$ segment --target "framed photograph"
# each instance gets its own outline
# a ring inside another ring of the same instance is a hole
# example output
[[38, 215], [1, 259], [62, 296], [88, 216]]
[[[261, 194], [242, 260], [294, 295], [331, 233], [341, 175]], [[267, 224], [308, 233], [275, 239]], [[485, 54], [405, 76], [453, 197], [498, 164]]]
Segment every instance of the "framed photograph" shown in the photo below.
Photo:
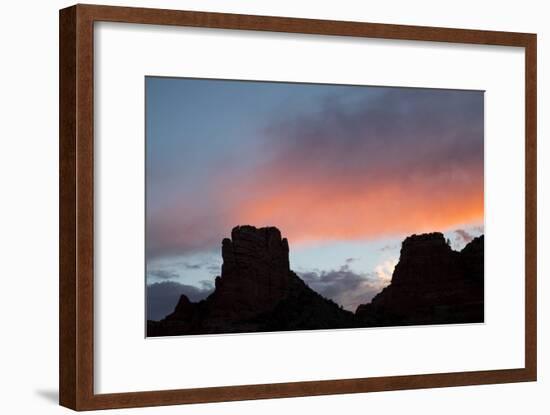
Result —
[[78, 5], [60, 11], [60, 404], [76, 410], [86, 410], [532, 381], [536, 380], [536, 37], [532, 34], [136, 8]]

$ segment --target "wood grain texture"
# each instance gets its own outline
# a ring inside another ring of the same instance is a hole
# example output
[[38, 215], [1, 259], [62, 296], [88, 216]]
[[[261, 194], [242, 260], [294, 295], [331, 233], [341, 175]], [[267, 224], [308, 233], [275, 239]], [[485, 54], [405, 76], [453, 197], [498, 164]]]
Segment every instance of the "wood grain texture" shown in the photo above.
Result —
[[537, 37], [533, 35], [528, 38], [525, 47], [525, 183], [526, 192], [525, 197], [525, 314], [525, 367], [532, 380], [536, 380], [537, 374], [537, 81]]
[[72, 8], [60, 13], [60, 24], [59, 83], [60, 87], [59, 96], [59, 125], [60, 129], [59, 146], [59, 262], [59, 316], [59, 398], [62, 405], [70, 407], [76, 407], [76, 375], [77, 371], [76, 358], [77, 354], [76, 331], [77, 320], [76, 301], [76, 222], [75, 218], [76, 208], [76, 48], [76, 9]]
[[[425, 388], [531, 381], [537, 377], [536, 315], [536, 35], [532, 34], [319, 20], [166, 10], [85, 5], [77, 5], [60, 11], [60, 302], [60, 404], [76, 410], [85, 410], [274, 398]], [[302, 382], [108, 394], [94, 394], [93, 329], [94, 318], [93, 281], [94, 206], [93, 137], [93, 24], [100, 21], [313, 34], [490, 45], [525, 47], [526, 124], [525, 129], [526, 150], [525, 241], [526, 255], [525, 270], [525, 368], [483, 371]]]

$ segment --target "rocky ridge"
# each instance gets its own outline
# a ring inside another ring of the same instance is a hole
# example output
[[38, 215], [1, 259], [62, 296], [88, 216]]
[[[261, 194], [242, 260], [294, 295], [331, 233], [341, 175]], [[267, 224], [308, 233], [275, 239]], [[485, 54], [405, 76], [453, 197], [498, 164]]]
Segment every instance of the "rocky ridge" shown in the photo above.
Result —
[[302, 330], [409, 325], [483, 322], [483, 264], [484, 236], [473, 239], [461, 252], [453, 251], [441, 233], [414, 235], [406, 238], [402, 244], [399, 261], [394, 271], [391, 283], [372, 299], [370, 303], [359, 306], [354, 314], [309, 288], [290, 268], [288, 242], [275, 227], [256, 228], [248, 225], [234, 227], [230, 237], [222, 241], [223, 264], [220, 276], [215, 279], [215, 291], [205, 299], [195, 303], [182, 294], [173, 312], [160, 321], [148, 321], [147, 335], [152, 336]]
[[484, 237], [480, 236], [469, 242], [463, 250], [459, 252], [452, 250], [441, 232], [408, 236], [402, 244], [399, 261], [394, 270], [391, 283], [372, 299], [370, 303], [361, 305], [355, 310], [360, 325], [375, 326], [438, 324], [483, 322], [484, 317], [483, 301], [484, 297]]
[[323, 297], [311, 289], [290, 269], [288, 242], [275, 227], [256, 228], [251, 226], [239, 226], [232, 229], [231, 238], [222, 240], [222, 254], [223, 262], [221, 275], [215, 279], [215, 290], [209, 297], [197, 303], [190, 302], [185, 295], [181, 296], [174, 312], [161, 321], [148, 323], [148, 336], [164, 335], [297, 330], [352, 327], [355, 321], [353, 313], [344, 310], [334, 302]]

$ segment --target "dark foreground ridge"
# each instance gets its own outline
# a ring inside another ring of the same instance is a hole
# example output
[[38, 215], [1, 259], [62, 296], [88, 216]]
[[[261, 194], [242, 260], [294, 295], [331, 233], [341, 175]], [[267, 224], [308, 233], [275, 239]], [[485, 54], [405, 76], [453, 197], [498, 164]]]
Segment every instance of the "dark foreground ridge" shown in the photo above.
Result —
[[356, 316], [362, 326], [386, 326], [440, 324], [484, 322], [484, 236], [473, 239], [461, 252], [453, 251], [441, 233], [408, 236], [402, 244], [400, 259], [393, 272], [391, 284], [374, 297], [370, 303], [361, 305], [356, 309]]
[[279, 230], [274, 227], [262, 228], [258, 229], [251, 226], [239, 226], [232, 230], [231, 239], [224, 239], [222, 243], [222, 254], [223, 262], [221, 276], [216, 278], [214, 292], [204, 300], [193, 304], [182, 294], [174, 312], [159, 322], [148, 322], [148, 336], [160, 336], [190, 334], [223, 333], [319, 329], [354, 327], [355, 319], [353, 313], [345, 310], [332, 301], [324, 298], [310, 288], [289, 268], [289, 249], [287, 240], [282, 238]]
[[221, 275], [215, 279], [215, 291], [204, 300], [193, 304], [185, 295], [181, 296], [173, 312], [160, 321], [147, 321], [147, 336], [155, 336], [326, 329], [422, 324], [483, 322], [483, 237], [476, 238], [460, 252], [452, 251], [441, 233], [414, 235], [403, 241], [400, 258], [393, 275], [392, 282], [368, 304], [360, 305], [354, 315], [334, 302], [321, 296], [310, 288], [290, 269], [288, 244], [276, 227], [258, 228], [250, 226], [239, 226], [232, 230], [231, 239], [224, 239], [222, 243], [223, 262]]

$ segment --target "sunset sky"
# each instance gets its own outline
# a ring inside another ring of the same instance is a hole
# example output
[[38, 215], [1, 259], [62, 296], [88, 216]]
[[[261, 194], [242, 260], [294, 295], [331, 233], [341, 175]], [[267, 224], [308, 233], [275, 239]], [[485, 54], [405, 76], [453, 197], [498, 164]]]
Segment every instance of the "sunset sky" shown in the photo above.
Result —
[[291, 266], [313, 289], [354, 311], [358, 304], [367, 302], [390, 281], [393, 268], [398, 259], [401, 240], [409, 234], [436, 231], [444, 232], [455, 249], [460, 249], [473, 237], [483, 233], [484, 210], [483, 201], [483, 91], [469, 91], [190, 79], [146, 77], [146, 255], [150, 318], [160, 318], [175, 305], [159, 306], [183, 292], [196, 301], [211, 293], [214, 277], [220, 274], [222, 240], [235, 225], [276, 226], [289, 241]]

